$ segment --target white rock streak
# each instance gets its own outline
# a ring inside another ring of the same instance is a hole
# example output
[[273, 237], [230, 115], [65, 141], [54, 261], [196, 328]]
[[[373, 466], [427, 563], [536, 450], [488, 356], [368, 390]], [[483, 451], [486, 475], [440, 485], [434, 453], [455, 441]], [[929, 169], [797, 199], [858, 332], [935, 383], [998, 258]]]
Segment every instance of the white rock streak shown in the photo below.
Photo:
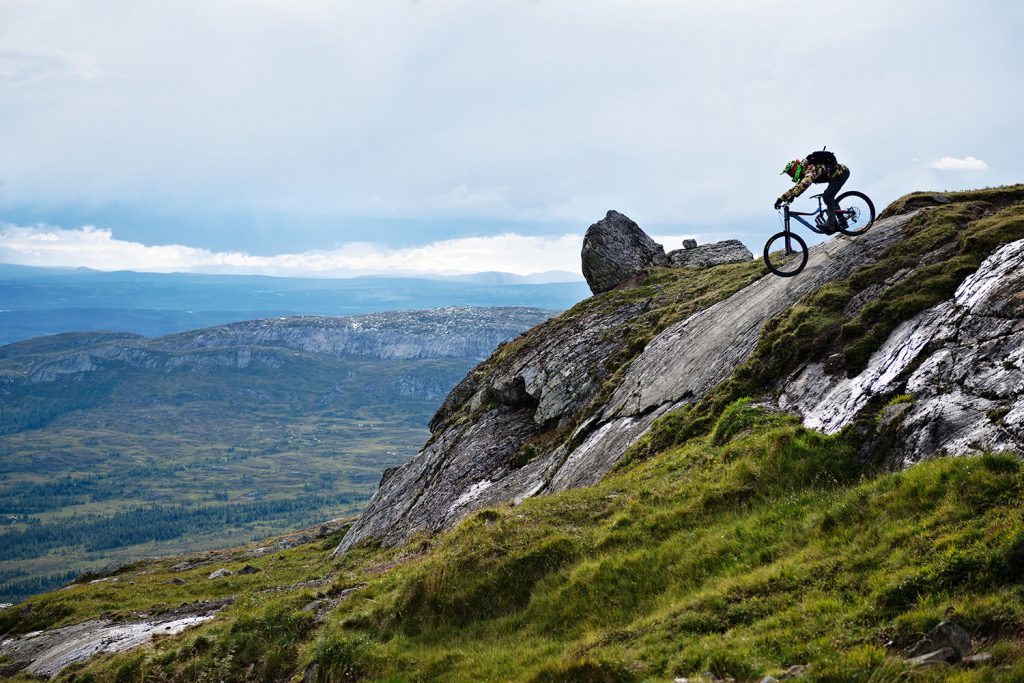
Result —
[[93, 620], [58, 629], [31, 633], [19, 638], [8, 639], [0, 643], [0, 654], [8, 656], [15, 661], [32, 660], [24, 672], [49, 677], [56, 675], [66, 666], [104, 652], [121, 652], [146, 643], [155, 635], [174, 635], [192, 626], [213, 618], [216, 613], [207, 613], [163, 620], [158, 619], [131, 623], [115, 623], [103, 620]]
[[[964, 454], [986, 450], [1021, 450], [1021, 428], [1024, 417], [1024, 374], [1018, 364], [1024, 356], [1024, 331], [1016, 301], [1024, 290], [1024, 239], [1003, 246], [983, 262], [977, 271], [962, 283], [952, 299], [923, 312], [898, 326], [879, 350], [872, 355], [865, 370], [855, 377], [839, 379], [826, 375], [821, 364], [812, 364], [787, 385], [781, 404], [801, 411], [806, 426], [833, 434], [852, 422], [873, 396], [896, 392], [905, 386], [916, 401], [902, 419], [908, 431], [904, 465], [937, 453]], [[999, 408], [1005, 415], [994, 420], [988, 413]], [[906, 373], [920, 359], [920, 364], [907, 378]]]

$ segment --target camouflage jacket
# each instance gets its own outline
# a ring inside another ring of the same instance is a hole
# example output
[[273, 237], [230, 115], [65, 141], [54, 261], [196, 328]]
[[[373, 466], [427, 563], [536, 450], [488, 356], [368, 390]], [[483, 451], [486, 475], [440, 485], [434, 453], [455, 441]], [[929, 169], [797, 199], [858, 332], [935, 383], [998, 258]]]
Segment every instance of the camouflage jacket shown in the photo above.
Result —
[[803, 193], [812, 183], [825, 183], [835, 179], [849, 170], [844, 164], [837, 164], [830, 173], [828, 167], [823, 165], [806, 164], [803, 176], [797, 183], [779, 198], [779, 202], [790, 202]]

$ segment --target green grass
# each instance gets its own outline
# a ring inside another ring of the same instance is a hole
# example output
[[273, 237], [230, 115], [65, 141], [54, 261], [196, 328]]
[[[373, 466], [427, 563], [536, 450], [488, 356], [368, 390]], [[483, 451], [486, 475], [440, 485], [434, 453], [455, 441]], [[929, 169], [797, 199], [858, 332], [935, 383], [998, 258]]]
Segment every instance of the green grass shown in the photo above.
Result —
[[[315, 663], [321, 681], [662, 681], [707, 670], [749, 681], [798, 663], [813, 665], [810, 681], [905, 680], [1013, 680], [1024, 673], [1019, 637], [1024, 617], [1024, 468], [1016, 458], [1000, 456], [934, 460], [895, 474], [869, 475], [844, 440], [804, 429], [791, 418], [769, 414], [741, 400], [715, 421], [710, 433], [622, 469], [594, 487], [526, 501], [522, 506], [477, 512], [450, 533], [395, 549], [359, 548], [334, 563], [326, 559], [336, 537], [258, 560], [263, 573], [213, 582], [203, 579], [212, 566], [171, 575], [172, 560], [127, 570], [116, 583], [86, 584], [28, 601], [33, 618], [3, 613], [0, 631], [67, 624], [106, 610], [122, 615], [199, 599], [240, 596], [216, 621], [138, 652], [102, 658], [61, 677], [73, 681], [160, 680], [285, 680]], [[950, 610], [996, 660], [989, 668], [909, 673], [897, 656]], [[267, 589], [331, 575], [326, 596], [363, 583], [320, 624], [299, 608], [316, 595], [309, 588]], [[166, 584], [170, 576], [186, 577], [186, 587]]]

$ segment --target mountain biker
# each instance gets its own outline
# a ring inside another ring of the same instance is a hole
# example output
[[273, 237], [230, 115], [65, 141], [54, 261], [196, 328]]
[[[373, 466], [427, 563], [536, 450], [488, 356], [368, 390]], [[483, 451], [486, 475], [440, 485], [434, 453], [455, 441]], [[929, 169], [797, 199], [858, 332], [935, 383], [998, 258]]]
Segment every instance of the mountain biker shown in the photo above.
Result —
[[833, 153], [822, 151], [809, 154], [806, 159], [797, 159], [787, 163], [781, 174], [788, 174], [796, 184], [776, 200], [775, 205], [776, 210], [786, 203], [791, 202], [805, 191], [811, 184], [829, 183], [823, 194], [823, 199], [829, 211], [829, 219], [824, 228], [825, 234], [834, 234], [839, 228], [834, 211], [838, 208], [835, 203], [835, 197], [843, 185], [850, 178], [850, 171], [846, 166], [837, 162]]

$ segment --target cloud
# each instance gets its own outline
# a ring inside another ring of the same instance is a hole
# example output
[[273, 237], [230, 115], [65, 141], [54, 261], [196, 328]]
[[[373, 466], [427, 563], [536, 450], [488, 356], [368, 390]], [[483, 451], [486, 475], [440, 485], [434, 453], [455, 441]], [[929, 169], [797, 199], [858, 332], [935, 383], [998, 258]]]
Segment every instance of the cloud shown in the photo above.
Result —
[[[498, 234], [512, 221], [546, 226], [518, 232], [554, 234], [584, 227], [612, 207], [642, 222], [706, 231], [775, 219], [769, 207], [788, 181], [777, 172], [785, 161], [827, 144], [855, 173], [850, 187], [869, 191], [878, 204], [934, 182], [933, 149], [967, 149], [993, 166], [986, 183], [1012, 182], [1024, 175], [1024, 162], [1007, 141], [1020, 140], [1021, 89], [1005, 87], [1024, 58], [1018, 10], [1004, 1], [985, 8], [951, 0], [793, 2], [680, 0], [593, 0], [584, 6], [577, 0], [421, 0], [253, 2], [225, 0], [131, 3], [66, 0], [55, 13], [47, 2], [0, 2], [0, 178], [0, 215], [16, 223], [100, 224], [146, 244], [181, 242], [213, 250], [267, 251], [251, 231], [215, 217], [245, 214], [249, 226], [283, 226], [289, 242], [272, 250], [295, 253], [361, 239], [369, 219], [424, 227], [423, 243], [453, 236], [446, 228], [460, 221], [482, 234]], [[839, 75], [841, 93], [871, 93], [871, 97], [844, 97], [842, 107], [820, 103], [795, 116], [793, 83], [833, 82]], [[376, 243], [405, 244], [406, 233], [381, 227], [372, 234]], [[927, 172], [923, 186], [899, 167], [916, 156], [913, 170]], [[175, 221], [136, 220], [180, 215], [185, 206], [190, 215]], [[953, 87], [958, 97], [931, 97]], [[842, 25], [843, 31], [820, 31], [822, 25]]]
[[47, 226], [28, 227], [0, 223], [0, 262], [33, 266], [86, 267], [102, 270], [133, 270], [155, 272], [239, 273], [315, 277], [342, 277], [369, 274], [458, 274], [499, 271], [523, 275], [555, 270], [580, 273], [581, 236], [573, 234], [538, 236], [527, 236], [514, 233], [445, 240], [407, 248], [393, 248], [368, 242], [348, 243], [332, 249], [259, 256], [240, 251], [213, 251], [178, 244], [150, 245], [115, 238], [111, 230], [88, 226], [76, 229]]
[[16, 85], [24, 85], [49, 78], [70, 78], [87, 82], [96, 80], [104, 75], [93, 56], [82, 53], [69, 53], [51, 49], [36, 49], [32, 50], [8, 50], [0, 51], [0, 83], [6, 82]]
[[946, 156], [931, 164], [931, 168], [939, 170], [966, 171], [976, 171], [985, 170], [989, 168], [988, 164], [984, 161], [971, 156], [960, 158]]

